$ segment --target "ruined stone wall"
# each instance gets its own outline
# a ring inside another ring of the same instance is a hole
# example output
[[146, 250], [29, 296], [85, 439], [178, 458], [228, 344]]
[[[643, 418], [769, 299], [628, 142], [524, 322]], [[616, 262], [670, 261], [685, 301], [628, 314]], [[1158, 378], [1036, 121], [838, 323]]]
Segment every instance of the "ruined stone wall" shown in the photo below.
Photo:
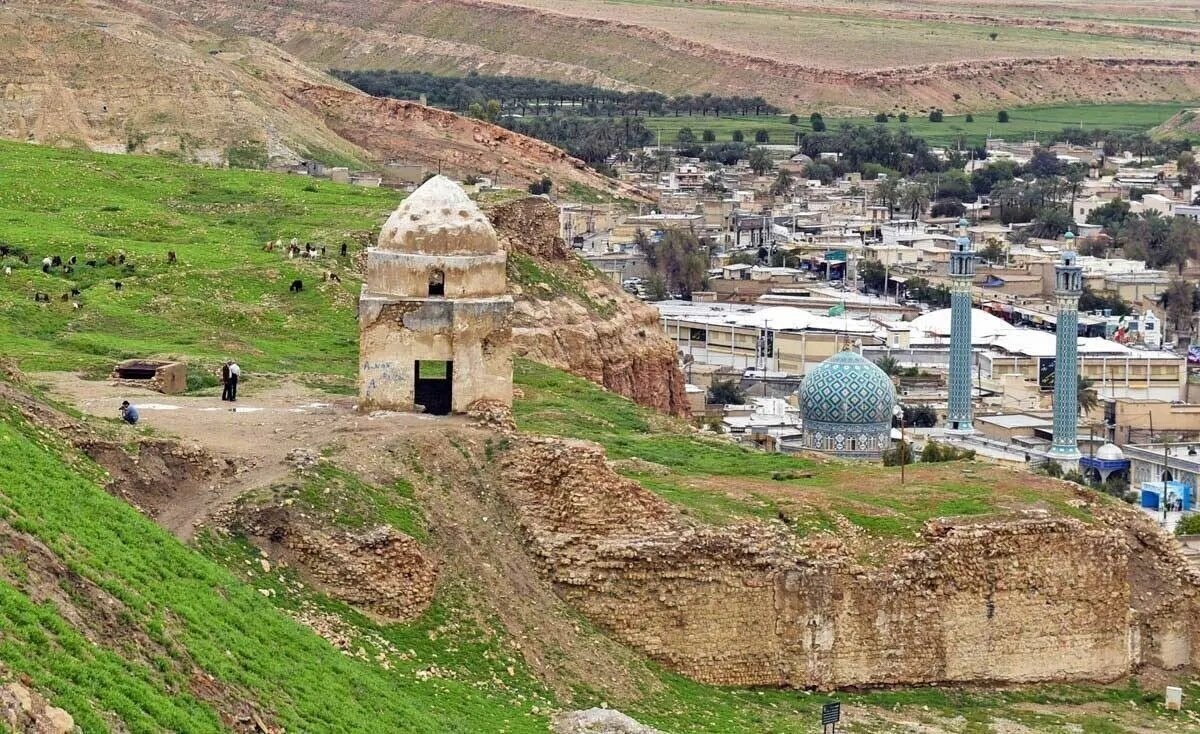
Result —
[[269, 507], [256, 511], [245, 511], [233, 519], [234, 525], [258, 539], [258, 544], [270, 550], [272, 557], [300, 568], [306, 577], [332, 596], [380, 617], [398, 620], [412, 619], [425, 610], [433, 598], [438, 574], [437, 564], [426, 555], [415, 539], [388, 526], [375, 527], [358, 533], [318, 526], [286, 508]]
[[[1169, 575], [1177, 568], [1168, 557], [1160, 569], [1138, 568], [1145, 578], [1135, 583], [1129, 534], [1121, 524], [1098, 520], [1092, 524], [1035, 511], [1005, 520], [928, 524], [923, 546], [897, 561], [879, 568], [859, 566], [842, 551], [814, 552], [780, 524], [757, 523], [721, 528], [695, 525], [633, 482], [612, 473], [598, 448], [577, 442], [535, 440], [516, 447], [503, 460], [504, 485], [520, 515], [531, 547], [562, 596], [617, 638], [690, 677], [710, 684], [832, 687], [949, 682], [1110, 681], [1144, 665], [1175, 667], [1189, 663], [1200, 644], [1195, 628], [1195, 581]], [[1152, 584], [1164, 598], [1154, 605], [1134, 597]]]

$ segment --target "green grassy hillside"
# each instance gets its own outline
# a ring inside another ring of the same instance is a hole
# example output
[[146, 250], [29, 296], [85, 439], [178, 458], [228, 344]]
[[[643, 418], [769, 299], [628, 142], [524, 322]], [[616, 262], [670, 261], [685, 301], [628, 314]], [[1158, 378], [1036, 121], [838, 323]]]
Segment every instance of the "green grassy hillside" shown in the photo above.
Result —
[[[0, 510], [5, 538], [18, 534], [44, 544], [66, 575], [54, 579], [40, 557], [6, 547], [0, 574], [0, 660], [12, 672], [26, 675], [59, 706], [67, 709], [86, 732], [107, 731], [118, 721], [133, 732], [199, 732], [224, 730], [213, 703], [194, 691], [197, 673], [209, 674], [235, 699], [253, 701], [293, 732], [545, 732], [544, 720], [528, 709], [547, 700], [539, 685], [515, 662], [492, 630], [478, 628], [447, 600], [412, 624], [380, 628], [352, 614], [367, 660], [346, 656], [275, 608], [300, 603], [304, 595], [269, 600], [258, 589], [294, 588], [294, 580], [278, 574], [247, 573], [248, 549], [231, 542], [211, 541], [205, 545], [211, 556], [241, 571], [242, 582], [219, 564], [187, 548], [124, 503], [104, 493], [97, 484], [99, 469], [6, 410], [0, 420]], [[112, 601], [103, 613], [91, 607], [84, 587], [93, 586]], [[109, 624], [87, 635], [74, 616]], [[415, 674], [433, 666], [443, 672], [425, 682]], [[438, 629], [454, 628], [454, 640], [437, 642]], [[313, 597], [310, 602], [341, 612], [334, 602]], [[372, 659], [385, 652], [390, 670]]]
[[[115, 359], [137, 356], [177, 356], [212, 363], [235, 352], [251, 370], [262, 372], [320, 372], [346, 375], [355, 365], [354, 301], [358, 286], [337, 253], [342, 241], [361, 249], [355, 239], [367, 236], [400, 201], [396, 192], [346, 186], [295, 176], [200, 168], [148, 157], [97, 155], [0, 142], [0, 242], [13, 250], [0, 263], [13, 271], [0, 281], [0, 346], [28, 369], [108, 368]], [[262, 251], [269, 239], [327, 245], [327, 257], [313, 262], [287, 259], [286, 253]], [[42, 257], [78, 258], [72, 274], [41, 272]], [[342, 284], [320, 282], [326, 269], [342, 274]], [[304, 279], [305, 291], [292, 295], [287, 289], [294, 279]], [[106, 258], [123, 254], [126, 263], [107, 265]], [[50, 304], [34, 303], [37, 291], [49, 295]], [[179, 263], [167, 265], [167, 252], [176, 251]], [[16, 256], [22, 251], [30, 257], [27, 265]]]

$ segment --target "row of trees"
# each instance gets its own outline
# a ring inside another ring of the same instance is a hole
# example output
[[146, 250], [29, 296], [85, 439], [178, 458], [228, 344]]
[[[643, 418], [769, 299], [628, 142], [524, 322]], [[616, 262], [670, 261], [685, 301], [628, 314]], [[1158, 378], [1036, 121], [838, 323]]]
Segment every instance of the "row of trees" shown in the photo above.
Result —
[[813, 132], [802, 135], [799, 141], [800, 152], [816, 160], [824, 153], [838, 153], [838, 161], [830, 163], [838, 176], [850, 172], [860, 172], [867, 178], [874, 178], [880, 173], [890, 173], [889, 177], [910, 176], [918, 173], [943, 171], [948, 167], [935, 156], [924, 139], [914, 136], [906, 129], [892, 131], [882, 126], [842, 125], [836, 131]]
[[1153, 211], [1136, 214], [1131, 213], [1129, 203], [1119, 198], [1089, 212], [1087, 223], [1102, 225], [1108, 240], [1099, 238], [1087, 241], [1081, 249], [1081, 253], [1102, 257], [1108, 255], [1108, 241], [1121, 248], [1126, 257], [1145, 261], [1149, 267], [1159, 269], [1175, 269], [1180, 276], [1189, 259], [1200, 260], [1200, 225], [1185, 217], [1164, 217]]
[[610, 156], [620, 154], [630, 149], [648, 145], [654, 140], [654, 134], [646, 128], [642, 120], [634, 118], [589, 118], [572, 115], [561, 115], [549, 117], [504, 117], [499, 121], [503, 126], [516, 132], [543, 140], [561, 148], [595, 167], [602, 167]]
[[473, 105], [485, 106], [493, 99], [503, 111], [525, 115], [555, 114], [568, 108], [589, 116], [648, 115], [774, 115], [781, 111], [760, 96], [746, 97], [739, 96], [723, 97], [709, 93], [671, 97], [657, 92], [644, 91], [626, 92], [584, 84], [568, 83], [531, 77], [470, 74], [464, 77], [436, 75], [430, 73], [387, 70], [334, 70], [330, 73], [371, 95], [415, 100], [424, 95], [429, 104], [465, 112]]

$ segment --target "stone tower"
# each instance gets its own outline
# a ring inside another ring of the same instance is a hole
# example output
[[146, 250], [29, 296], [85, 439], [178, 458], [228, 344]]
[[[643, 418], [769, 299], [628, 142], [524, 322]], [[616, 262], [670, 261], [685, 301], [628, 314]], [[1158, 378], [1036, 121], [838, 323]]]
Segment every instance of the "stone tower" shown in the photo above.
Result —
[[973, 433], [972, 412], [972, 347], [971, 324], [972, 316], [971, 287], [975, 269], [975, 257], [972, 244], [966, 232], [967, 224], [965, 219], [959, 222], [959, 235], [950, 256], [949, 271], [951, 279], [951, 337], [949, 364], [949, 394], [946, 430], [958, 433]]
[[1055, 376], [1053, 399], [1053, 437], [1049, 458], [1062, 464], [1064, 469], [1077, 469], [1080, 456], [1077, 443], [1078, 405], [1078, 305], [1082, 290], [1082, 269], [1077, 263], [1073, 233], [1068, 231], [1061, 261], [1055, 268], [1055, 297], [1057, 304]]
[[475, 401], [485, 399], [512, 405], [511, 301], [506, 288], [506, 256], [489, 221], [459, 186], [446, 177], [437, 176], [424, 183], [393, 212], [382, 229], [376, 247], [368, 249], [366, 280], [359, 301], [360, 341], [360, 406], [364, 409], [423, 410], [433, 414], [462, 413]]

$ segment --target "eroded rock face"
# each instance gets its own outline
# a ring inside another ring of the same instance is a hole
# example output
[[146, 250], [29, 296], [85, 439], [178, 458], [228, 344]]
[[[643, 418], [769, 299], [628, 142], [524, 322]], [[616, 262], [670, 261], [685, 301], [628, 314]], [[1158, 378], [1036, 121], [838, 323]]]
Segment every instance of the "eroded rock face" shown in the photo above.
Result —
[[5, 725], [7, 731], [22, 734], [70, 734], [77, 731], [72, 716], [62, 709], [49, 705], [43, 697], [19, 683], [13, 682], [0, 687], [0, 719]]
[[552, 719], [552, 729], [555, 734], [662, 734], [657, 730], [641, 724], [632, 718], [618, 711], [600, 708], [593, 708], [584, 710], [560, 713]]
[[502, 485], [518, 515], [531, 550], [562, 597], [618, 639], [692, 678], [717, 685], [771, 685], [826, 688], [906, 684], [1115, 680], [1145, 666], [1174, 669], [1200, 661], [1200, 636], [1189, 620], [1197, 608], [1197, 580], [1179, 557], [1156, 544], [1157, 532], [1141, 517], [1080, 498], [1096, 517], [1091, 523], [1034, 510], [1005, 518], [932, 521], [927, 525], [922, 544], [884, 566], [861, 566], [846, 549], [799, 539], [780, 523], [750, 522], [726, 528], [693, 523], [655, 495], [609, 470], [600, 447], [584, 442], [531, 438], [508, 450], [501, 460]]
[[299, 567], [307, 577], [329, 594], [374, 615], [391, 620], [410, 620], [425, 610], [433, 597], [438, 574], [437, 564], [426, 555], [415, 539], [386, 525], [358, 532], [319, 527], [287, 508], [275, 507], [241, 515], [236, 522], [241, 528], [258, 539], [274, 558]]
[[[514, 354], [571, 372], [642, 404], [673, 415], [687, 416], [688, 407], [684, 390], [685, 380], [673, 345], [662, 332], [657, 311], [624, 293], [617, 285], [585, 270], [560, 237], [557, 207], [545, 199], [534, 197], [491, 208], [488, 214], [508, 253], [535, 258], [540, 266], [561, 271], [580, 284], [581, 294], [556, 294], [521, 288], [509, 282], [515, 298], [512, 318]], [[596, 304], [604, 305], [603, 314], [596, 311]]]

